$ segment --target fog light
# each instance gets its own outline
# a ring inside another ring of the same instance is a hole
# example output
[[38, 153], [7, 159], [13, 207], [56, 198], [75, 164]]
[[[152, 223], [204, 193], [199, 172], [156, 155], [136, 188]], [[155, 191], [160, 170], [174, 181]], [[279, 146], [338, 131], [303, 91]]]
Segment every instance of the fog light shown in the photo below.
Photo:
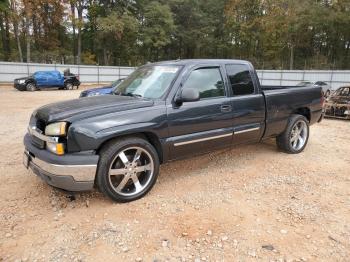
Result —
[[58, 155], [63, 155], [64, 153], [64, 144], [62, 143], [54, 143], [48, 142], [47, 145], [47, 149], [52, 152]]
[[348, 110], [347, 110], [343, 113], [346, 115], [350, 115], [350, 111]]

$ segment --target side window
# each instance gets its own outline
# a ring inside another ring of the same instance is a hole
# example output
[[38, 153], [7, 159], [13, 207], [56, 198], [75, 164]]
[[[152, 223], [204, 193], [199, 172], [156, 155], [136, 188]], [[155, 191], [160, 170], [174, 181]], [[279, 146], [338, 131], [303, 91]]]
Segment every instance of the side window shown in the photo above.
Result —
[[240, 65], [238, 64], [236, 65], [226, 65], [226, 69], [230, 83], [232, 90], [234, 95], [244, 95], [253, 94], [255, 90], [251, 75], [248, 66], [244, 65]]
[[200, 68], [195, 70], [190, 73], [190, 75], [186, 81], [183, 88], [192, 88], [198, 90], [200, 94], [200, 98], [207, 98], [220, 97], [225, 96], [225, 88], [223, 80], [220, 71], [219, 67], [215, 67], [211, 68]]

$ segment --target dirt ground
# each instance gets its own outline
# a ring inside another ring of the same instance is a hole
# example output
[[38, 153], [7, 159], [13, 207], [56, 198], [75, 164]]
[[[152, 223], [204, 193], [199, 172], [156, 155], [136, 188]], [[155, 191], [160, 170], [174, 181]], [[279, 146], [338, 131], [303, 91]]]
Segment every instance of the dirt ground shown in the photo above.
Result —
[[143, 199], [127, 204], [115, 204], [96, 191], [77, 195], [75, 200], [69, 199], [67, 195], [48, 186], [22, 165], [23, 139], [31, 113], [35, 108], [48, 103], [77, 97], [80, 91], [57, 91], [19, 92], [11, 88], [1, 87], [0, 95], [0, 261], [223, 261], [350, 261], [350, 122], [326, 119], [321, 123], [311, 127], [311, 136], [306, 150], [298, 155], [288, 155], [278, 151], [273, 140], [260, 144], [243, 146], [230, 150], [221, 151], [183, 161], [162, 165], [159, 179], [152, 191]]

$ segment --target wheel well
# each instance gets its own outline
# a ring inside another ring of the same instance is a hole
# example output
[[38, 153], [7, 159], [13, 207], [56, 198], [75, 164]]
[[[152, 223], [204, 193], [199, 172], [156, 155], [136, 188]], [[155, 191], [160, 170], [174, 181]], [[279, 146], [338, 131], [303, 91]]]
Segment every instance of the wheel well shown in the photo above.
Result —
[[25, 82], [26, 85], [31, 83], [32, 84], [36, 85], [36, 82], [34, 80], [30, 79], [31, 80], [27, 80], [26, 84]]
[[153, 133], [151, 132], [140, 132], [142, 133], [137, 133], [125, 135], [117, 136], [103, 142], [98, 149], [97, 152], [99, 155], [100, 150], [108, 143], [113, 140], [118, 139], [125, 137], [138, 137], [147, 140], [156, 150], [158, 154], [160, 163], [163, 163], [163, 153], [161, 144], [158, 137]]
[[295, 113], [293, 114], [297, 114], [302, 115], [307, 118], [310, 123], [311, 119], [311, 116], [310, 109], [305, 107], [303, 108], [299, 108], [293, 112]]

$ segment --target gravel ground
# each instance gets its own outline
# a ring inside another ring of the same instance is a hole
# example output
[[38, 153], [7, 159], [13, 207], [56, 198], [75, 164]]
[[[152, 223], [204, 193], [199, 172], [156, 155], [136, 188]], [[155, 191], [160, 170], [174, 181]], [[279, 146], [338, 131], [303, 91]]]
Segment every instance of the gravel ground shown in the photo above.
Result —
[[288, 155], [278, 151], [273, 140], [259, 144], [243, 146], [230, 150], [220, 151], [187, 160], [162, 165], [159, 180], [151, 192], [141, 200], [126, 204], [114, 204], [97, 191], [76, 195], [75, 200], [48, 186], [22, 165], [23, 139], [31, 112], [37, 107], [48, 103], [77, 97], [80, 91], [57, 91], [19, 92], [11, 88], [1, 87], [0, 92], [0, 240], [0, 261], [197, 261], [248, 261], [252, 260], [275, 261], [350, 261], [350, 122], [326, 119], [321, 123], [311, 127], [311, 136], [306, 150], [298, 155]]

